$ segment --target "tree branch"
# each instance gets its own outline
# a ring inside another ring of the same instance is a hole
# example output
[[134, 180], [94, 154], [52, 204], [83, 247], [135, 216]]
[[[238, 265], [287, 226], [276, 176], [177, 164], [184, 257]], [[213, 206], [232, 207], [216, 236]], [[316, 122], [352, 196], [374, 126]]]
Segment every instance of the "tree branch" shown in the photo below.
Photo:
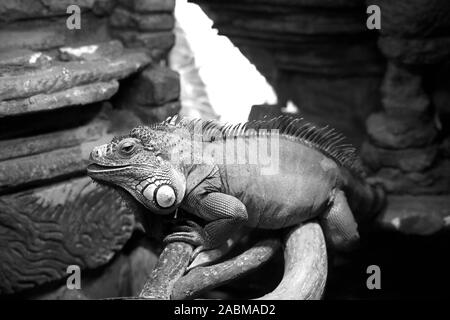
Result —
[[172, 290], [175, 283], [185, 272], [188, 266], [193, 249], [192, 245], [182, 242], [173, 242], [175, 243], [170, 243], [166, 246], [161, 254], [157, 263], [150, 276], [147, 280], [139, 296], [140, 298], [164, 300], [169, 300], [171, 295]]
[[310, 300], [320, 299], [323, 294], [327, 277], [327, 258], [326, 245], [324, 235], [320, 225], [316, 222], [310, 222], [296, 227], [287, 235], [284, 252], [285, 260], [285, 272], [282, 280], [277, 288], [272, 292], [260, 298], [262, 300]]
[[254, 270], [262, 265], [269, 260], [280, 246], [280, 242], [274, 239], [266, 240], [260, 242], [250, 249], [236, 257], [218, 264], [206, 267], [198, 267], [194, 269], [175, 283], [172, 293], [172, 299], [176, 300], [194, 298], [206, 291], [233, 280], [238, 278]]

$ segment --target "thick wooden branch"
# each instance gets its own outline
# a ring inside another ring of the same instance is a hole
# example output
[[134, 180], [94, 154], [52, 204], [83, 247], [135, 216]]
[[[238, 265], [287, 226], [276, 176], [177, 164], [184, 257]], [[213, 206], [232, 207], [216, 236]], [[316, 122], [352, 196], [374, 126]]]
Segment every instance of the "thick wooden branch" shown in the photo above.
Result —
[[[153, 299], [174, 300], [195, 298], [205, 292], [242, 276], [256, 269], [269, 260], [280, 246], [280, 241], [272, 239], [262, 241], [243, 253], [229, 260], [211, 266], [194, 268], [186, 274], [193, 248], [189, 244], [178, 242], [167, 245], [162, 253], [156, 266], [138, 298]], [[311, 222], [294, 227], [286, 237], [284, 253], [285, 261], [285, 272], [282, 280], [275, 290], [259, 299], [289, 300], [320, 299], [323, 294], [327, 276], [327, 256], [325, 240], [321, 227], [317, 222]]]
[[325, 239], [320, 225], [316, 222], [310, 222], [294, 228], [288, 235], [286, 240], [284, 253], [285, 261], [285, 270], [283, 278], [278, 287], [272, 292], [258, 299], [267, 300], [311, 300], [320, 299], [323, 294], [327, 277], [327, 256]]
[[184, 274], [189, 263], [194, 248], [189, 244], [182, 242], [175, 242], [167, 245], [161, 254], [157, 263], [150, 276], [147, 280], [139, 296], [140, 298], [164, 300], [169, 300], [171, 295], [172, 290], [175, 283]]
[[280, 246], [280, 242], [274, 239], [262, 241], [240, 255], [234, 258], [218, 264], [207, 267], [198, 267], [192, 270], [186, 275], [178, 280], [173, 287], [172, 298], [176, 300], [194, 298], [206, 291], [233, 280], [238, 278], [256, 269], [269, 260]]

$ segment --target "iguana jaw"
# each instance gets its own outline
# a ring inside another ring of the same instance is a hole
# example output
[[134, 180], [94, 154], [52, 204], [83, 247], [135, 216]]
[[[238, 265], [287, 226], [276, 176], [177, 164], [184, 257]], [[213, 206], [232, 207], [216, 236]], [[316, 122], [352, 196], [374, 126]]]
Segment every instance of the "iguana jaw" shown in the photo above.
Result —
[[111, 166], [95, 164], [90, 164], [87, 168], [88, 175], [95, 179], [95, 174], [101, 174], [99, 175], [109, 172], [113, 172], [120, 171], [126, 169], [130, 167], [129, 165], [117, 166]]
[[176, 188], [172, 180], [168, 177], [160, 177], [156, 174], [151, 174], [149, 169], [146, 170], [145, 166], [123, 165], [112, 166], [93, 163], [88, 166], [87, 173], [92, 179], [98, 182], [120, 188], [126, 191], [130, 194], [139, 202], [152, 212], [158, 214], [168, 214], [174, 211], [180, 203], [184, 193], [184, 188]]

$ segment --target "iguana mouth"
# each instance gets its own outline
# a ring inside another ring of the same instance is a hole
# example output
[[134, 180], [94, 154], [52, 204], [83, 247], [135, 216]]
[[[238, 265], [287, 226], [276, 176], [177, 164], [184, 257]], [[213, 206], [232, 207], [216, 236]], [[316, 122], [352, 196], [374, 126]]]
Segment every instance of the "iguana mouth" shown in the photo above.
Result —
[[94, 164], [90, 164], [87, 168], [88, 173], [97, 173], [104, 172], [119, 171], [131, 167], [128, 165], [121, 165], [113, 166]]

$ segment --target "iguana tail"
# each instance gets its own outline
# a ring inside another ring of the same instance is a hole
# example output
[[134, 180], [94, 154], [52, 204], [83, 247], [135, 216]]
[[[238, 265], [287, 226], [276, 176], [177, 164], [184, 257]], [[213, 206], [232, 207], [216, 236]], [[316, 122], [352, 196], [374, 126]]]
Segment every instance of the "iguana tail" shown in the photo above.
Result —
[[330, 208], [323, 217], [321, 223], [330, 246], [340, 251], [346, 251], [351, 250], [358, 246], [361, 231], [366, 228], [369, 224], [385, 206], [385, 193], [381, 185], [368, 183], [361, 178], [356, 177], [350, 173], [345, 184], [341, 188], [337, 189]]
[[347, 185], [343, 189], [346, 195], [349, 205], [351, 208], [357, 222], [364, 224], [374, 219], [384, 208], [386, 204], [386, 194], [382, 185], [378, 183], [370, 182], [358, 177], [352, 176], [348, 181]]

